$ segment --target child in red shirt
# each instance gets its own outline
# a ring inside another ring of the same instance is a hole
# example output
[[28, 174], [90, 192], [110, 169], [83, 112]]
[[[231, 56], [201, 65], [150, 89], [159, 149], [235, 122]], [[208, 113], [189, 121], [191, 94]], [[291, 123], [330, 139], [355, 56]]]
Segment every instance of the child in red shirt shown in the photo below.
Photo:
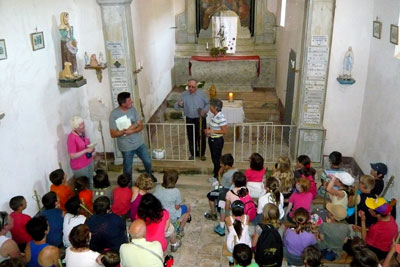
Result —
[[17, 244], [21, 252], [25, 251], [26, 244], [32, 240], [32, 237], [27, 233], [26, 228], [27, 223], [31, 218], [30, 216], [22, 213], [22, 211], [26, 209], [27, 205], [25, 198], [22, 196], [16, 196], [10, 199], [9, 205], [13, 212], [9, 216], [13, 218], [14, 224], [13, 228], [10, 230], [13, 239]]
[[66, 175], [62, 169], [57, 169], [50, 173], [50, 174], [49, 178], [52, 183], [49, 190], [55, 192], [59, 200], [60, 205], [60, 209], [62, 209], [66, 213], [65, 204], [73, 195], [73, 193], [71, 189], [66, 183]]
[[119, 186], [115, 188], [113, 192], [113, 203], [111, 207], [111, 210], [116, 214], [120, 216], [127, 216], [128, 213], [130, 209], [131, 200], [132, 196], [132, 190], [128, 186], [130, 182], [130, 178], [129, 176], [125, 174], [121, 174], [118, 178], [117, 182]]
[[249, 159], [250, 163], [250, 169], [247, 169], [244, 174], [247, 178], [247, 182], [246, 186], [248, 189], [251, 197], [254, 198], [258, 198], [265, 194], [265, 191], [263, 181], [264, 175], [266, 171], [264, 167], [264, 158], [258, 153], [253, 153], [250, 157]]
[[93, 212], [93, 195], [92, 191], [88, 189], [89, 185], [89, 181], [88, 177], [84, 176], [82, 176], [75, 179], [75, 193], [79, 198], [82, 203], [88, 208], [90, 212]]

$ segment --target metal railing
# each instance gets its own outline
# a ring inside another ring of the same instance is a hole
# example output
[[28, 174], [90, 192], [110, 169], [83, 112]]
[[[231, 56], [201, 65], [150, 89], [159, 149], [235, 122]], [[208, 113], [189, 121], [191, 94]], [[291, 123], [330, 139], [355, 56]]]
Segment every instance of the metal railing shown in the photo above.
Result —
[[254, 153], [259, 153], [264, 159], [266, 163], [275, 163], [282, 156], [286, 156], [292, 159], [293, 158], [292, 154], [294, 150], [295, 125], [275, 125], [269, 122], [260, 122], [258, 123], [246, 123], [234, 124], [233, 153], [236, 162], [242, 162], [248, 161], [251, 154]]
[[189, 160], [190, 154], [189, 148], [187, 131], [188, 127], [192, 127], [193, 136], [191, 137], [195, 147], [195, 137], [194, 124], [178, 123], [145, 123], [144, 126], [147, 131], [142, 131], [143, 139], [147, 142], [149, 150], [151, 154], [152, 160], [179, 161], [195, 161], [193, 160]]

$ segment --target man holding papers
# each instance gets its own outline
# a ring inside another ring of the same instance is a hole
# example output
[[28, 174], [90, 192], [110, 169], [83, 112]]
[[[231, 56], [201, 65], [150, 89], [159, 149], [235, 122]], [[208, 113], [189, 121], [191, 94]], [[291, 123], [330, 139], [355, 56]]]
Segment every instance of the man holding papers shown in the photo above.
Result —
[[148, 153], [147, 148], [142, 139], [140, 132], [142, 131], [143, 127], [142, 121], [140, 116], [132, 104], [133, 103], [129, 92], [123, 92], [117, 95], [117, 99], [119, 106], [112, 111], [109, 118], [110, 133], [112, 138], [117, 138], [117, 145], [123, 156], [123, 172], [132, 178], [132, 170], [133, 158], [135, 154], [142, 160], [146, 171], [152, 178], [155, 183], [157, 180], [152, 174], [152, 164], [150, 156]]

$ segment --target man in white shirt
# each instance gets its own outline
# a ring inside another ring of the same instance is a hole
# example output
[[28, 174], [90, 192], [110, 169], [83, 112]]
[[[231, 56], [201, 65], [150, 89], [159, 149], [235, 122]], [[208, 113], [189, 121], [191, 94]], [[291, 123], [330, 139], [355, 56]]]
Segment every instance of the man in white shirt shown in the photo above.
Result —
[[121, 267], [163, 267], [163, 253], [162, 248], [160, 242], [156, 241], [149, 242], [145, 240], [146, 232], [146, 226], [144, 221], [140, 219], [136, 219], [131, 225], [129, 229], [129, 233], [132, 238], [131, 243], [123, 244], [120, 248]]

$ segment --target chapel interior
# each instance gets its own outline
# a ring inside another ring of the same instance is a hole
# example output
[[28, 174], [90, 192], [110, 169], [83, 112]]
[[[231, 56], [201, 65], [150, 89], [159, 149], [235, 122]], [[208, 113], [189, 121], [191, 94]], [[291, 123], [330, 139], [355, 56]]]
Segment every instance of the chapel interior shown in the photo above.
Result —
[[[371, 162], [385, 162], [389, 170], [387, 177], [394, 176], [393, 183], [388, 187], [387, 198], [399, 197], [400, 167], [398, 157], [400, 150], [400, 49], [398, 33], [396, 45], [391, 26], [400, 24], [400, 2], [396, 0], [120, 0], [22, 0], [14, 1], [0, 0], [0, 188], [0, 210], [9, 211], [8, 200], [16, 194], [25, 196], [28, 206], [25, 212], [33, 216], [38, 210], [34, 194], [44, 195], [50, 186], [49, 172], [60, 167], [71, 177], [66, 143], [70, 128], [69, 119], [76, 114], [84, 119], [88, 136], [97, 144], [95, 159], [97, 168], [107, 168], [114, 180], [121, 169], [122, 157], [109, 133], [108, 117], [111, 110], [117, 106], [116, 95], [123, 91], [129, 91], [145, 125], [143, 136], [153, 160], [153, 171], [160, 173], [167, 169], [178, 169], [183, 175], [181, 189], [186, 198], [197, 211], [193, 217], [201, 217], [207, 206], [205, 195], [209, 187], [206, 181], [212, 170], [210, 154], [206, 151], [206, 161], [189, 160], [183, 114], [172, 107], [186, 87], [187, 79], [194, 78], [204, 85], [199, 90], [224, 101], [229, 124], [223, 152], [234, 154], [236, 166], [244, 171], [248, 166], [248, 157], [253, 151], [264, 155], [267, 168], [272, 168], [281, 154], [290, 157], [294, 165], [297, 155], [309, 154], [316, 169], [321, 170], [326, 166], [329, 153], [336, 150], [341, 152], [355, 175], [369, 172]], [[177, 257], [176, 266], [226, 266], [220, 240], [202, 223], [192, 222], [191, 229]], [[61, 12], [68, 12], [77, 44], [76, 69], [79, 79], [68, 80], [60, 45], [59, 25]], [[134, 172], [144, 171], [142, 163], [134, 160]], [[197, 248], [201, 257], [190, 255]], [[379, 22], [381, 27], [376, 33], [375, 22]]]

